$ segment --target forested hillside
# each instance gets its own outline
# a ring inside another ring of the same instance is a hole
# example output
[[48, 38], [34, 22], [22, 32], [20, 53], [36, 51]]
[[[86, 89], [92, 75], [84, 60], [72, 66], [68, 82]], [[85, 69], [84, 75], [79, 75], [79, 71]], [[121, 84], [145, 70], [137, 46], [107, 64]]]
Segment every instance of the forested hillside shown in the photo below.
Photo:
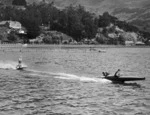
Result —
[[[121, 29], [122, 29], [127, 32], [137, 32], [143, 35], [147, 40], [144, 41], [149, 41], [149, 34], [148, 32], [144, 32], [140, 30], [135, 26], [125, 21], [122, 21], [118, 18], [110, 14], [115, 12], [108, 13], [110, 12], [105, 12], [99, 15], [88, 10], [87, 9], [86, 5], [91, 5], [92, 3], [93, 7], [95, 3], [99, 3], [96, 0], [91, 3], [87, 1], [85, 6], [80, 5], [72, 5], [66, 6], [65, 4], [63, 9], [58, 8], [58, 2], [61, 3], [61, 0], [47, 3], [45, 0], [37, 4], [28, 4], [29, 1], [22, 0], [21, 2], [17, 2], [17, 0], [12, 1], [13, 5], [22, 5], [27, 9], [23, 10], [21, 10], [15, 7], [10, 6], [12, 5], [7, 6], [3, 6], [6, 1], [4, 3], [4, 0], [2, 5], [1, 3], [0, 11], [1, 15], [0, 16], [0, 20], [13, 20], [21, 22], [21, 23], [27, 30], [28, 34], [28, 38], [33, 38], [39, 35], [40, 33], [40, 27], [41, 25], [48, 26], [50, 30], [54, 30], [62, 32], [72, 37], [77, 41], [81, 41], [84, 37], [90, 39], [94, 38], [97, 32], [98, 28], [103, 28], [102, 34], [103, 32], [104, 36], [107, 32], [106, 28], [111, 24], [113, 24]], [[109, 2], [109, 0], [101, 0], [102, 3], [106, 2], [110, 4], [114, 4]], [[79, 1], [74, 1], [74, 3], [74, 4], [81, 3]], [[123, 4], [120, 0], [120, 5]], [[83, 0], [81, 4], [85, 3]], [[71, 4], [73, 1], [70, 1]], [[66, 3], [67, 0], [64, 2]], [[140, 1], [137, 2], [141, 3]]]

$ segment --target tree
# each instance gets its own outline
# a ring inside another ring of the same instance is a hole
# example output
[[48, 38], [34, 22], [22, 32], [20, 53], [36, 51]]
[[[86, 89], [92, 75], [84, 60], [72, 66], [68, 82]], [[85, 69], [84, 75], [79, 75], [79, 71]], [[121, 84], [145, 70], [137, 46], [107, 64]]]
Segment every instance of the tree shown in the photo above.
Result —
[[48, 4], [44, 2], [42, 2], [42, 4], [37, 5], [37, 9], [39, 10], [41, 14], [42, 24], [47, 25], [49, 25], [50, 21], [52, 24], [53, 20], [52, 22], [54, 16], [58, 18], [57, 16], [58, 12], [57, 14], [58, 10], [58, 9], [54, 7], [53, 3], [50, 3]]
[[125, 45], [125, 42], [126, 40], [121, 34], [118, 39], [119, 43], [119, 44], [124, 45]]
[[112, 16], [107, 12], [104, 12], [102, 16], [100, 14], [98, 24], [99, 27], [106, 27], [110, 25], [111, 23], [116, 24], [116, 23], [118, 20], [116, 17]]
[[27, 29], [27, 33], [29, 38], [34, 38], [40, 34], [40, 30], [39, 26], [41, 25], [41, 16], [39, 10], [35, 7], [37, 6], [30, 5], [32, 6], [28, 6], [26, 10], [24, 10], [26, 11], [22, 13], [22, 16], [20, 21], [23, 26]]
[[14, 31], [11, 31], [10, 34], [9, 33], [7, 39], [12, 43], [17, 41], [19, 38]]
[[43, 42], [47, 44], [51, 44], [53, 41], [51, 36], [46, 36], [45, 38], [44, 36]]
[[92, 14], [86, 11], [85, 11], [84, 7], [80, 5], [76, 7], [74, 7], [71, 5], [64, 10], [64, 11], [66, 15], [66, 19], [67, 23], [65, 24], [66, 30], [66, 34], [67, 34], [73, 37], [76, 41], [80, 41], [84, 38], [83, 37], [89, 38], [89, 39], [95, 36], [97, 30], [97, 26], [96, 26], [94, 18]]
[[72, 36], [75, 40], [80, 41], [82, 36], [83, 24], [82, 24], [80, 16], [78, 15], [76, 7], [73, 7], [71, 4], [70, 6], [64, 9], [63, 12], [61, 12], [60, 16], [58, 17], [60, 17], [57, 24], [59, 24], [60, 29], [62, 29], [62, 31], [70, 36]]

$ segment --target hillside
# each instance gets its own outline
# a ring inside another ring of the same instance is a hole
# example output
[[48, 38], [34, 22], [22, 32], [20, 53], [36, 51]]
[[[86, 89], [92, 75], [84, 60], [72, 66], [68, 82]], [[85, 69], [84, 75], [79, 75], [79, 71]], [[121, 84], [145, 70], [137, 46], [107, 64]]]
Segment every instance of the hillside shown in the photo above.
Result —
[[[118, 17], [120, 20], [124, 20], [130, 22], [135, 25], [136, 25], [142, 29], [143, 30], [148, 31], [150, 27], [150, 1], [148, 0], [45, 0], [47, 2], [51, 2], [53, 1], [55, 5], [59, 8], [63, 8], [71, 4], [76, 5], [80, 4], [84, 6], [85, 6], [86, 9], [97, 14], [97, 15], [101, 14], [106, 11], [107, 11], [114, 16]], [[44, 0], [27, 0], [28, 3], [30, 4], [34, 3], [32, 2], [38, 3]], [[11, 1], [13, 0], [0, 0], [2, 3], [7, 4], [11, 4]]]

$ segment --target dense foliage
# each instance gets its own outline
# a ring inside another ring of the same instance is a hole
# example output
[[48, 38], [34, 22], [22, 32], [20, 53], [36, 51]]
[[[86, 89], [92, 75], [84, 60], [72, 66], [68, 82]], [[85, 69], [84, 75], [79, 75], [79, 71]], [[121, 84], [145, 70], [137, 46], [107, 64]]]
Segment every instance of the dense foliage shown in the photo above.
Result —
[[[18, 10], [17, 8], [8, 6], [6, 7], [0, 7], [0, 20], [12, 20], [19, 21], [27, 30], [28, 38], [34, 38], [40, 34], [40, 26], [45, 25], [50, 29], [48, 30], [54, 30], [62, 32], [72, 37], [77, 41], [81, 41], [85, 38], [90, 39], [94, 38], [97, 32], [98, 28], [103, 28], [103, 32], [104, 38], [108, 36], [105, 36], [108, 31], [105, 27], [109, 26], [112, 23], [122, 29], [126, 31], [135, 32], [139, 31], [137, 27], [133, 26], [128, 23], [124, 21], [119, 21], [116, 17], [112, 16], [107, 12], [104, 12], [102, 16], [101, 14], [98, 18], [93, 14], [85, 10], [83, 6], [76, 6], [76, 7], [71, 5], [62, 10], [56, 8], [53, 2], [48, 4], [46, 3], [41, 2], [41, 4], [34, 4], [26, 6], [26, 9], [20, 9]], [[13, 0], [13, 4], [17, 5], [21, 5], [25, 6], [26, 4], [25, 0]], [[121, 37], [117, 39], [112, 40], [114, 41], [108, 40], [107, 41], [97, 40], [103, 43], [107, 43], [108, 41], [113, 43], [118, 41], [120, 39], [120, 43], [124, 41]], [[149, 37], [148, 33], [141, 32], [144, 36]], [[108, 29], [110, 30], [109, 31], [113, 31], [113, 30]]]
[[99, 17], [98, 24], [99, 27], [106, 27], [110, 25], [111, 23], [116, 25], [120, 28], [126, 31], [135, 32], [139, 31], [138, 30], [138, 28], [132, 25], [127, 23], [128, 22], [117, 20], [119, 19], [115, 17], [110, 15], [108, 12], [104, 12], [102, 16], [101, 14]]
[[26, 6], [27, 5], [26, 0], [13, 0], [12, 4], [15, 5], [19, 5]]

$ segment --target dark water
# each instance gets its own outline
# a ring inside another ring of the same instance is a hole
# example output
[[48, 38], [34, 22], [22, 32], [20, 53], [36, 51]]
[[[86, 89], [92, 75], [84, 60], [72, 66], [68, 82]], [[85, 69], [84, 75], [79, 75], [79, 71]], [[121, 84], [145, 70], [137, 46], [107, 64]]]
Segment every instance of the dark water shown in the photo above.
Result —
[[[19, 50], [10, 50], [0, 51], [0, 115], [150, 115], [150, 48], [106, 48], [105, 51], [107, 52], [99, 52], [100, 49], [90, 51], [89, 49], [23, 49], [21, 53]], [[125, 76], [131, 76], [146, 77], [146, 81], [128, 82], [124, 84], [114, 84], [107, 80], [101, 78], [103, 71], [107, 71], [112, 74], [119, 68], [123, 71], [120, 72]], [[21, 54], [23, 58], [24, 66], [28, 66], [25, 71], [19, 71], [15, 70], [17, 63], [17, 59]]]

